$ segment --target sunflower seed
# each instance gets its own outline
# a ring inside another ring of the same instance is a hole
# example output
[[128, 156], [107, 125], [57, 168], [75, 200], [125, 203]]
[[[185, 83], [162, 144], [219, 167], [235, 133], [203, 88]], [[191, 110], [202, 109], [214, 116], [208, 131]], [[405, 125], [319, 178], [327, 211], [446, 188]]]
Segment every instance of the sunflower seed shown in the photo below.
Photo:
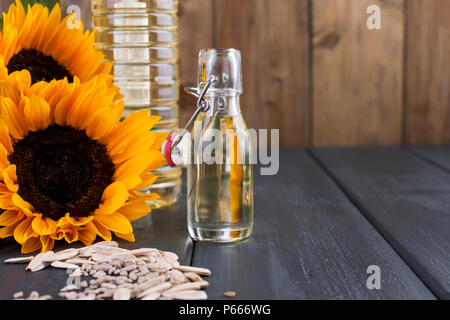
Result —
[[187, 291], [183, 291], [168, 293], [164, 293], [163, 295], [167, 297], [169, 297], [176, 300], [206, 300], [207, 296], [206, 292], [197, 290], [185, 290]]
[[188, 283], [187, 283], [176, 285], [164, 292], [165, 293], [169, 293], [181, 291], [192, 290], [197, 290], [201, 288], [200, 282], [190, 282]]
[[177, 254], [170, 252], [164, 251], [162, 252], [161, 252], [165, 259], [166, 258], [172, 260], [178, 261], [179, 259], [178, 255], [175, 255]]
[[92, 247], [101, 246], [118, 247], [119, 247], [119, 243], [115, 241], [100, 241], [102, 242], [98, 242], [90, 246]]
[[68, 249], [53, 254], [47, 257], [42, 261], [51, 263], [57, 261], [63, 261], [74, 257], [78, 255], [78, 249]]
[[177, 270], [172, 270], [170, 271], [169, 272], [170, 282], [174, 284], [180, 284], [186, 282], [187, 279], [181, 271]]
[[62, 291], [62, 293], [71, 291], [76, 290], [79, 288], [75, 285], [69, 285], [64, 287], [60, 290], [60, 294]]
[[152, 293], [157, 292], [162, 292], [166, 290], [171, 287], [171, 284], [167, 282], [164, 282], [156, 286], [151, 287], [146, 290], [142, 292], [137, 295], [137, 298], [141, 298], [146, 296]]
[[102, 283], [100, 286], [103, 288], [110, 289], [116, 289], [117, 287], [117, 285], [110, 283], [104, 282], [106, 283]]
[[157, 300], [161, 295], [162, 294], [158, 292], [155, 292], [151, 293], [147, 295], [140, 299], [143, 300]]
[[131, 290], [126, 288], [120, 288], [116, 290], [113, 295], [113, 300], [130, 300], [131, 298]]
[[4, 263], [11, 264], [16, 264], [27, 263], [33, 260], [34, 256], [30, 256], [26, 257], [20, 257], [8, 259], [4, 261]]
[[71, 258], [66, 260], [63, 262], [70, 263], [80, 265], [85, 265], [83, 264], [87, 265], [85, 266], [95, 264], [95, 262], [87, 260], [88, 259], [78, 258]]
[[35, 272], [39, 271], [43, 269], [49, 265], [49, 263], [44, 262], [44, 258], [45, 259], [55, 253], [52, 251], [51, 251], [44, 253], [40, 253], [37, 255], [31, 260], [26, 268], [26, 270], [30, 270], [31, 272]]
[[200, 275], [197, 274], [192, 272], [186, 272], [188, 273], [184, 273], [184, 276], [188, 278], [190, 280], [194, 282], [200, 281], [204, 281], [203, 280]]
[[233, 298], [236, 296], [236, 293], [233, 291], [228, 291], [224, 293], [225, 298], [226, 297]]
[[159, 250], [152, 248], [139, 248], [141, 249], [137, 249], [129, 251], [132, 254], [137, 257], [141, 256], [145, 256], [154, 254], [159, 252]]
[[[50, 265], [55, 268], [66, 269], [74, 269], [76, 270], [80, 268], [77, 265], [73, 264], [71, 264], [59, 261], [55, 261], [50, 264]], [[81, 273], [80, 274], [81, 276]]]
[[191, 272], [201, 275], [209, 276], [211, 275], [211, 271], [209, 269], [196, 267], [187, 266], [183, 266], [179, 265], [181, 266], [176, 266], [173, 268], [181, 271], [190, 272]]

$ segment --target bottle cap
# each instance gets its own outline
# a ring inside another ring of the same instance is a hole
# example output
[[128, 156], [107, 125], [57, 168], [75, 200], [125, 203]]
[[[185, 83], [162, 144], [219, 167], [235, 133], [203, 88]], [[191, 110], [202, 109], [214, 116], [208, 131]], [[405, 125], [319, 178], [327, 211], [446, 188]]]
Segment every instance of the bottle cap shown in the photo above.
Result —
[[233, 95], [239, 95], [243, 93], [242, 78], [242, 71], [241, 54], [239, 50], [230, 48], [228, 49], [209, 49], [201, 50], [199, 56], [198, 89], [202, 90], [208, 81], [212, 79], [215, 80], [208, 91], [208, 95], [220, 94]]

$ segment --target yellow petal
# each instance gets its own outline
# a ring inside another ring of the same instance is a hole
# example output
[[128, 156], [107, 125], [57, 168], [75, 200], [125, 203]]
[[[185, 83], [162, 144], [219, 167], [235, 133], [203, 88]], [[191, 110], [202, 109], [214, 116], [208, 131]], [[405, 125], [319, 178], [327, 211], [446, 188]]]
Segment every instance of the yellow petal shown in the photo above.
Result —
[[23, 221], [15, 228], [14, 233], [14, 237], [16, 241], [20, 244], [24, 244], [29, 238], [37, 236], [37, 233], [35, 233], [31, 225], [33, 218], [28, 218]]
[[3, 209], [11, 208], [15, 207], [13, 200], [14, 193], [9, 190], [5, 184], [1, 183], [0, 184], [0, 208], [5, 208]]
[[11, 165], [3, 171], [2, 176], [3, 174], [3, 179], [5, 183], [9, 190], [13, 192], [17, 192], [19, 189], [19, 185], [17, 184], [16, 165]]
[[0, 226], [9, 226], [14, 224], [18, 221], [24, 217], [24, 213], [18, 210], [15, 210], [11, 209], [13, 210], [8, 210], [1, 214], [0, 217]]
[[134, 200], [136, 201], [132, 201], [124, 206], [117, 211], [124, 216], [130, 221], [134, 221], [143, 217], [152, 211], [148, 205], [146, 200]]
[[93, 216], [74, 218], [70, 216], [70, 213], [66, 213], [65, 217], [65, 221], [67, 221], [70, 225], [75, 226], [82, 226], [88, 223], [94, 219], [94, 216]]
[[86, 228], [87, 228], [93, 232], [98, 235], [106, 241], [110, 241], [112, 238], [111, 232], [106, 228], [102, 225], [93, 220], [93, 221], [87, 224], [86, 223]]
[[56, 232], [57, 227], [57, 223], [53, 220], [47, 217], [43, 217], [42, 214], [38, 214], [33, 220], [32, 223], [32, 227], [35, 232], [40, 235], [49, 235], [55, 232]]
[[14, 204], [16, 207], [21, 209], [24, 213], [28, 215], [32, 215], [32, 212], [33, 208], [30, 203], [29, 203], [21, 198], [17, 193], [14, 193], [12, 196], [12, 200]]
[[94, 220], [95, 222], [100, 224], [111, 231], [126, 234], [132, 233], [133, 229], [130, 222], [126, 217], [121, 214], [117, 213], [111, 213], [113, 214], [105, 215], [96, 215]]
[[103, 193], [102, 199], [102, 203], [99, 207], [95, 212], [94, 216], [101, 215], [110, 214], [116, 211], [123, 206], [128, 199], [129, 195], [128, 191], [123, 183], [119, 182], [114, 182], [105, 189]]
[[36, 251], [40, 249], [41, 249], [42, 245], [40, 239], [40, 237], [32, 237], [28, 239], [27, 240], [22, 246], [21, 251], [22, 254], [28, 254]]
[[86, 227], [86, 228], [79, 230], [78, 235], [79, 235], [79, 239], [85, 246], [89, 246], [92, 245], [92, 244], [96, 238], [96, 236], [97, 234], [91, 230], [92, 229]]
[[135, 238], [133, 233], [127, 234], [123, 234], [115, 232], [115, 235], [120, 238], [124, 239], [130, 242], [135, 242]]
[[42, 252], [47, 252], [51, 250], [52, 250], [55, 241], [52, 237], [48, 235], [43, 235], [45, 236], [40, 236], [40, 240], [42, 247]]
[[0, 122], [0, 144], [5, 148], [8, 153], [9, 154], [13, 152], [13, 149], [8, 127], [1, 119]]
[[0, 229], [0, 239], [2, 239], [13, 236], [15, 229], [20, 222], [16, 222], [16, 223], [6, 227]]
[[117, 113], [114, 109], [109, 107], [105, 107], [100, 109], [95, 112], [93, 121], [91, 123], [88, 127], [86, 131], [87, 135], [94, 139], [100, 139], [109, 134], [113, 130], [117, 123]]
[[9, 165], [10, 167], [10, 162], [8, 158], [8, 152], [4, 146], [0, 143], [0, 171], [1, 171], [5, 170]]
[[[28, 131], [26, 127], [25, 119], [21, 114], [16, 104], [9, 98], [0, 97], [0, 117], [7, 126], [10, 135], [16, 139], [21, 139], [25, 136]], [[5, 143], [8, 143], [2, 137], [2, 141], [0, 141], [7, 149], [9, 151], [10, 151]]]
[[73, 228], [69, 229], [64, 230], [64, 237], [65, 239], [69, 244], [78, 240], [78, 233], [77, 229]]
[[28, 128], [32, 131], [37, 131], [41, 129], [44, 129], [48, 127], [50, 123], [50, 107], [48, 103], [42, 98], [34, 95], [30, 98], [23, 97], [26, 101], [24, 111], [24, 117]]

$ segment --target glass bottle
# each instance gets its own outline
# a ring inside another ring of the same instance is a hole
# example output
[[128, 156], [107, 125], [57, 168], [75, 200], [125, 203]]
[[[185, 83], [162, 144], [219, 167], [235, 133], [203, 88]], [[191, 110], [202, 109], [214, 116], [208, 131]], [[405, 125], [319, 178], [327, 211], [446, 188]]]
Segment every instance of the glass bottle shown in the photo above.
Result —
[[[187, 90], [200, 98], [197, 110], [185, 129], [172, 133], [163, 148], [163, 152], [171, 165], [185, 164], [187, 168], [187, 221], [189, 234], [194, 240], [221, 242], [234, 242], [242, 240], [250, 236], [253, 228], [253, 188], [252, 149], [250, 137], [240, 109], [240, 97], [242, 90], [241, 56], [239, 51], [234, 49], [209, 49], [200, 51], [198, 88]], [[186, 130], [192, 124], [193, 130], [188, 134]]]
[[[162, 119], [153, 130], [168, 132], [174, 130], [178, 127], [178, 106], [180, 79], [178, 62], [179, 58], [178, 41], [178, 0], [92, 0], [93, 24], [96, 35], [95, 39], [96, 47], [104, 52], [106, 60], [114, 62], [114, 82], [121, 90], [125, 97], [125, 116], [142, 109], [149, 109], [150, 115], [160, 115]], [[151, 186], [151, 191], [159, 194], [161, 198], [150, 203], [153, 208], [169, 205], [176, 202], [181, 191], [181, 169], [166, 166], [154, 172], [159, 176], [157, 182]]]

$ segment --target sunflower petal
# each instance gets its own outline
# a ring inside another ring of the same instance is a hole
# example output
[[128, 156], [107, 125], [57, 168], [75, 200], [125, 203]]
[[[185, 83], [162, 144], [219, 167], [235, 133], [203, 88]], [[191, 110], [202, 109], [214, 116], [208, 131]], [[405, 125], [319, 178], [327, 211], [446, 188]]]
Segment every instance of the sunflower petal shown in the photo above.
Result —
[[33, 218], [28, 218], [24, 220], [15, 228], [14, 233], [14, 239], [20, 244], [24, 244], [29, 238], [37, 236], [37, 234], [33, 229], [31, 225], [33, 220]]
[[9, 167], [4, 170], [2, 174], [3, 176], [3, 180], [10, 191], [15, 192], [19, 191], [19, 185], [17, 184], [16, 165], [10, 165]]
[[82, 217], [78, 218], [74, 218], [70, 216], [70, 213], [66, 213], [65, 217], [65, 221], [67, 221], [70, 225], [80, 227], [78, 226], [83, 226], [85, 225], [94, 219], [94, 216]]
[[16, 223], [0, 229], [0, 239], [2, 239], [13, 236], [15, 230], [17, 226], [20, 222], [16, 222]]
[[132, 233], [133, 229], [130, 222], [125, 216], [121, 214], [116, 212], [108, 215], [96, 215], [94, 222], [95, 220], [95, 222], [100, 224], [111, 231], [126, 234]]
[[110, 214], [116, 211], [123, 206], [128, 199], [129, 195], [128, 191], [123, 183], [119, 182], [115, 182], [110, 185], [104, 190], [102, 198], [102, 203], [96, 211], [94, 216], [101, 215]]
[[42, 244], [40, 238], [41, 237], [32, 237], [28, 239], [22, 244], [21, 253], [24, 254], [28, 254], [36, 251], [42, 248]]
[[106, 241], [110, 241], [112, 238], [111, 232], [105, 227], [99, 223], [97, 223], [94, 219], [93, 221], [87, 224], [85, 226], [93, 232], [94, 232]]
[[24, 117], [28, 128], [32, 131], [36, 131], [47, 128], [50, 123], [50, 107], [48, 103], [42, 98], [34, 95], [30, 98], [24, 97], [25, 101], [24, 113]]
[[135, 238], [133, 233], [127, 234], [123, 234], [115, 232], [115, 235], [120, 238], [124, 239], [130, 242], [135, 242]]
[[79, 240], [86, 246], [90, 246], [95, 241], [97, 234], [91, 230], [92, 229], [86, 227], [86, 228], [79, 230], [78, 234], [79, 236]]
[[24, 214], [20, 211], [11, 209], [13, 210], [8, 210], [1, 214], [0, 217], [0, 226], [9, 226], [14, 224], [18, 221], [23, 218]]
[[17, 193], [14, 193], [12, 196], [12, 201], [15, 207], [22, 209], [24, 213], [28, 215], [32, 215], [32, 212], [33, 208], [30, 203], [29, 203], [21, 198]]
[[78, 230], [75, 228], [71, 228], [69, 229], [65, 229], [64, 232], [64, 238], [68, 244], [72, 243], [78, 240]]
[[32, 223], [32, 227], [35, 232], [40, 235], [49, 235], [54, 233], [57, 229], [57, 223], [53, 220], [52, 219], [47, 217], [43, 217], [41, 213], [33, 219]]
[[136, 200], [130, 202], [118, 210], [118, 212], [124, 216], [130, 221], [134, 221], [143, 217], [152, 211], [148, 205], [146, 200]]
[[45, 236], [40, 236], [40, 240], [42, 247], [42, 252], [47, 252], [53, 249], [54, 244], [55, 240], [51, 236], [47, 235], [43, 235]]
[[5, 123], [4, 121], [0, 120], [0, 143], [8, 153], [8, 154], [13, 152], [13, 149], [8, 127]]
[[3, 209], [11, 208], [15, 207], [13, 200], [14, 193], [10, 191], [7, 187], [7, 186], [2, 183], [0, 183], [0, 208], [5, 208]]

